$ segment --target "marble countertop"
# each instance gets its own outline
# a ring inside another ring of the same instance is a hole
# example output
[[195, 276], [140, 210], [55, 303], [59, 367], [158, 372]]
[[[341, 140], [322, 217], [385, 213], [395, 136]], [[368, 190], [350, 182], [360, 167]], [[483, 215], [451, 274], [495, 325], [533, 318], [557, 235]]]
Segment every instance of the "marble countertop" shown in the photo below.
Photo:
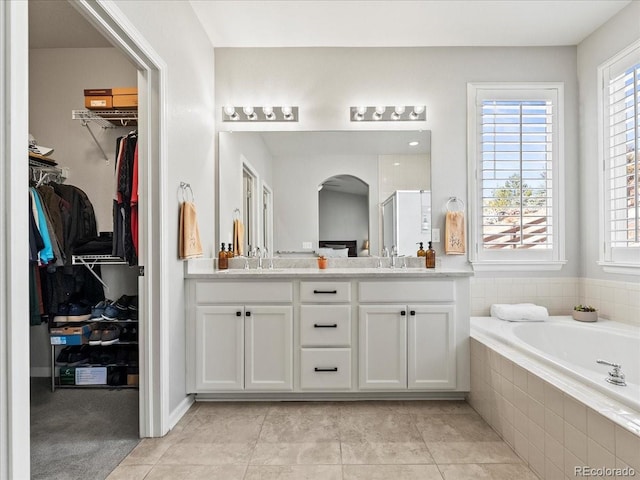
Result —
[[466, 277], [474, 275], [472, 270], [439, 268], [431, 269], [413, 266], [390, 268], [386, 265], [380, 268], [372, 266], [357, 266], [352, 264], [348, 266], [330, 266], [325, 269], [320, 269], [312, 264], [305, 266], [280, 266], [276, 264], [272, 269], [265, 264], [264, 268], [258, 269], [254, 263], [250, 263], [250, 269], [233, 267], [225, 270], [216, 269], [213, 259], [198, 259], [198, 261], [189, 261], [185, 269], [185, 278], [196, 279], [253, 279], [276, 278], [282, 279], [287, 278], [313, 278], [317, 279], [326, 278], [422, 278], [420, 279], [447, 277]]

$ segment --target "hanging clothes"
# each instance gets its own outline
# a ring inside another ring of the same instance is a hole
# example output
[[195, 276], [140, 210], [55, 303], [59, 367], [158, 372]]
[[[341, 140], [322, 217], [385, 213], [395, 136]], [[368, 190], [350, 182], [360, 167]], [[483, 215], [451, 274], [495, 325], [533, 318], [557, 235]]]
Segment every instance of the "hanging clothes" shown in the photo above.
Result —
[[43, 208], [38, 194], [34, 187], [30, 187], [30, 193], [36, 212], [35, 216], [38, 229], [43, 241], [44, 246], [38, 253], [39, 260], [40, 264], [45, 265], [54, 259], [53, 249], [50, 237]]
[[138, 198], [137, 191], [137, 133], [133, 132], [128, 135], [117, 140], [115, 178], [115, 189], [113, 211], [114, 233], [113, 255], [123, 258], [131, 265], [137, 265], [137, 202]]

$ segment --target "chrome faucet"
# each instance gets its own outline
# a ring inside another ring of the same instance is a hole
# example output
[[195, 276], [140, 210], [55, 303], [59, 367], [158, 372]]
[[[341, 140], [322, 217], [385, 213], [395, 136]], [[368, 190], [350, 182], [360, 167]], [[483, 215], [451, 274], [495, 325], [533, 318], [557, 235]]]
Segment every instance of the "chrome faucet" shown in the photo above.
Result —
[[257, 248], [256, 246], [255, 253], [258, 259], [258, 264], [257, 269], [261, 270], [263, 266], [262, 264], [263, 260], [263, 258], [261, 250], [258, 246]]
[[608, 372], [608, 376], [605, 380], [610, 383], [614, 385], [621, 386], [626, 386], [625, 375], [621, 372], [622, 366], [619, 364], [613, 363], [602, 359], [598, 359], [595, 361], [599, 364], [602, 364], [610, 366], [614, 369]]
[[394, 245], [391, 250], [391, 261], [390, 268], [396, 268], [396, 263], [398, 255], [398, 252], [396, 246]]

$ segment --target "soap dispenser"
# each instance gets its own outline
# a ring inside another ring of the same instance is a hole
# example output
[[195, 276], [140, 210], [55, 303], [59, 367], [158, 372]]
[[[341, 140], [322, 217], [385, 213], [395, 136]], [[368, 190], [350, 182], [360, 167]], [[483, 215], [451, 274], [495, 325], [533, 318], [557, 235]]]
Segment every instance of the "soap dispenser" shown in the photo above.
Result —
[[228, 268], [228, 258], [227, 253], [225, 250], [225, 243], [222, 243], [221, 248], [218, 254], [218, 269], [223, 270], [229, 269]]
[[419, 249], [417, 252], [417, 257], [426, 257], [426, 252], [423, 247], [423, 242], [419, 242]]
[[428, 249], [426, 252], [426, 268], [435, 268], [436, 264], [436, 253], [434, 249], [432, 247], [432, 243], [430, 240], [428, 243]]

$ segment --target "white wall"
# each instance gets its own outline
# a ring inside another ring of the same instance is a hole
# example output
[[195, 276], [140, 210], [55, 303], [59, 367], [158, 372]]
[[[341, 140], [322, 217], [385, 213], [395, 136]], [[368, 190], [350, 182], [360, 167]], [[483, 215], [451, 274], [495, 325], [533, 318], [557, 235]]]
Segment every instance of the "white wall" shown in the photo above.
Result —
[[[431, 132], [433, 215], [434, 227], [444, 228], [445, 203], [450, 196], [467, 197], [466, 170], [466, 82], [528, 81], [560, 81], [565, 83], [565, 155], [567, 172], [577, 172], [578, 150], [576, 47], [551, 47], [546, 48], [360, 48], [216, 49], [216, 105], [298, 105], [300, 109], [300, 123], [268, 126], [272, 130], [343, 130], [380, 129], [380, 124], [372, 122], [354, 124], [349, 121], [348, 108], [354, 105], [427, 104], [427, 120], [423, 126]], [[579, 267], [578, 215], [568, 215], [566, 223], [568, 264], [556, 276], [576, 276]], [[564, 187], [567, 212], [578, 212], [578, 178], [568, 173]], [[439, 243], [435, 247], [444, 267], [457, 267], [467, 265], [464, 257], [445, 257]], [[414, 122], [389, 125], [389, 129], [416, 129]], [[265, 124], [253, 125], [233, 125], [234, 129], [265, 129]], [[221, 122], [221, 113], [217, 107], [216, 114], [219, 130], [232, 128]], [[291, 175], [290, 185], [304, 177]]]
[[164, 243], [167, 269], [162, 280], [166, 285], [168, 311], [164, 313], [169, 322], [164, 333], [169, 340], [168, 364], [169, 368], [169, 412], [181, 407], [186, 395], [185, 373], [186, 369], [184, 267], [177, 255], [179, 200], [179, 185], [181, 181], [190, 183], [195, 195], [195, 202], [198, 209], [198, 222], [205, 256], [211, 257], [214, 251], [214, 154], [215, 150], [214, 119], [214, 51], [188, 1], [163, 1], [161, 5], [151, 5], [148, 1], [134, 0], [114, 0], [116, 4], [141, 35], [167, 65], [166, 96], [163, 108], [166, 114], [166, 144], [168, 164], [163, 176], [167, 191], [166, 210], [162, 211], [154, 205], [154, 221], [162, 222], [165, 234]]
[[[583, 277], [591, 278], [629, 281], [630, 276], [607, 274], [597, 265], [600, 243], [597, 233], [599, 204], [599, 170], [600, 160], [598, 156], [598, 88], [597, 67], [640, 38], [640, 2], [635, 1], [631, 3], [605, 24], [580, 43], [577, 49], [577, 73], [580, 86], [579, 102], [580, 106], [579, 172], [580, 194], [579, 198], [581, 226], [580, 239], [582, 250], [582, 269], [580, 273]], [[638, 277], [630, 277], [636, 282]]]

